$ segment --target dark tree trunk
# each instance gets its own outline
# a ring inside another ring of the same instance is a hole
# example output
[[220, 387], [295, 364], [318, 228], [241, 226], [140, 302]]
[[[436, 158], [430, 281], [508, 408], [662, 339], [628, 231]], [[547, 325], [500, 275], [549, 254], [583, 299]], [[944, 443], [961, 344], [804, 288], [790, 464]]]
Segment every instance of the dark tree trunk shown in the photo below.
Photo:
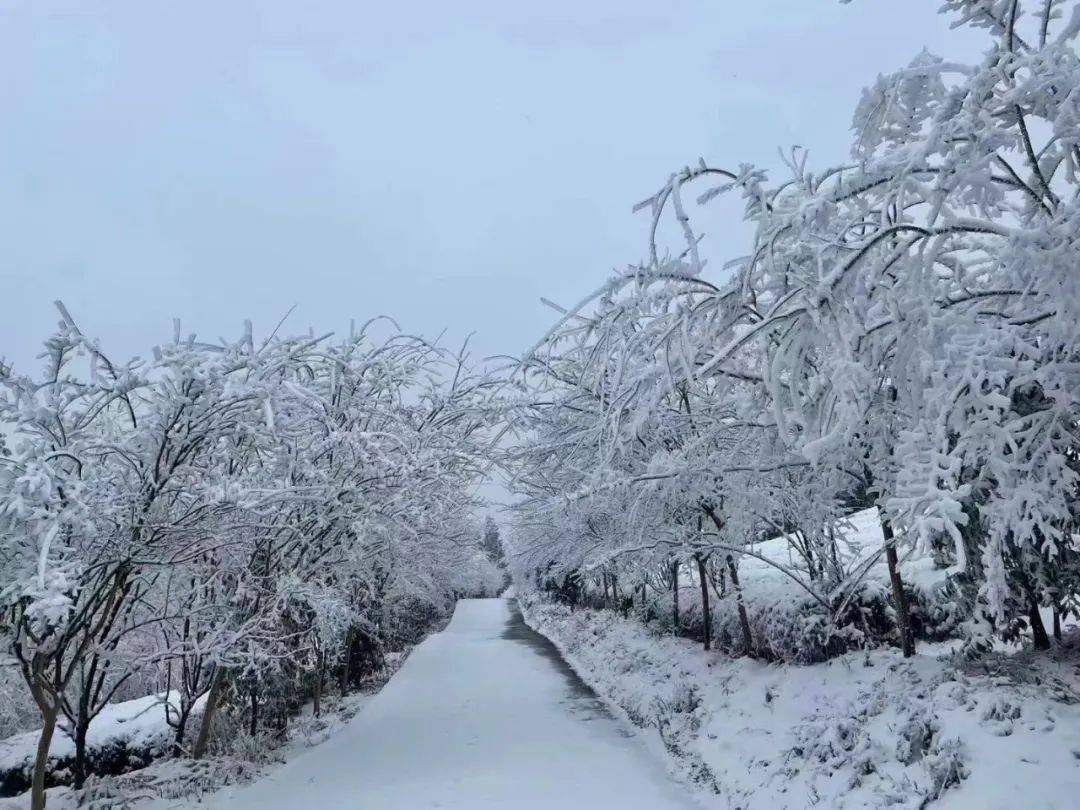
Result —
[[677, 560], [672, 563], [672, 584], [673, 606], [673, 631], [676, 636], [679, 634], [680, 621], [679, 586], [679, 580], [680, 562]]
[[811, 581], [817, 580], [819, 575], [818, 566], [814, 553], [810, 538], [804, 533], [800, 532], [802, 546], [805, 550], [806, 559], [808, 568], [808, 574]]
[[1034, 647], [1036, 650], [1043, 651], [1050, 649], [1051, 644], [1042, 619], [1037, 600], [1033, 596], [1029, 595], [1029, 620], [1031, 627]]
[[1060, 620], [1060, 613], [1056, 605], [1053, 610], [1053, 637], [1056, 642], [1060, 643], [1062, 639], [1062, 634]]
[[[744, 650], [747, 655], [751, 655], [753, 647], [752, 642], [752, 636], [742, 592], [734, 559], [729, 552], [726, 559], [728, 573], [731, 579], [732, 588], [736, 596], [736, 601], [743, 639]], [[703, 504], [703, 509], [718, 531], [723, 533], [724, 525], [714, 509], [707, 504]], [[698, 562], [704, 578], [705, 568]], [[704, 592], [705, 585], [703, 580], [702, 588]]]
[[897, 623], [904, 657], [914, 656], [915, 648], [910, 619], [910, 611], [906, 594], [899, 569], [898, 556], [896, 551], [894, 534], [889, 520], [884, 518], [881, 520], [884, 538], [887, 563], [893, 595], [894, 605], [897, 616]]
[[712, 632], [711, 611], [708, 590], [708, 577], [706, 567], [706, 559], [699, 554], [695, 554], [694, 558], [697, 564], [701, 594], [703, 617], [703, 645], [705, 650], [711, 650], [711, 645]]
[[349, 685], [349, 678], [356, 642], [356, 634], [355, 630], [350, 630], [347, 635], [344, 653], [342, 660], [339, 681], [340, 692], [343, 697], [348, 693]]
[[837, 580], [841, 579], [843, 570], [839, 558], [837, 544], [832, 530], [830, 529], [828, 538], [830, 555], [832, 563], [832, 569]]
[[252, 737], [256, 735], [258, 728], [259, 708], [258, 689], [257, 684], [253, 683], [250, 689], [250, 723], [249, 732]]
[[87, 763], [87, 736], [89, 721], [83, 721], [83, 716], [80, 712], [79, 720], [75, 725], [73, 737], [75, 748], [75, 760], [73, 768], [73, 784], [76, 789], [81, 789], [89, 775]]
[[728, 573], [736, 599], [737, 608], [743, 640], [744, 653], [748, 656], [752, 655], [753, 649], [752, 635], [736, 565], [732, 555], [727, 553], [726, 560]]
[[321, 717], [321, 702], [323, 687], [325, 663], [325, 658], [324, 653], [320, 652], [317, 657], [316, 678], [313, 693], [313, 713], [315, 717]]
[[181, 756], [183, 753], [183, 744], [186, 731], [186, 726], [190, 717], [191, 705], [188, 701], [182, 699], [178, 714], [174, 737], [174, 756]]

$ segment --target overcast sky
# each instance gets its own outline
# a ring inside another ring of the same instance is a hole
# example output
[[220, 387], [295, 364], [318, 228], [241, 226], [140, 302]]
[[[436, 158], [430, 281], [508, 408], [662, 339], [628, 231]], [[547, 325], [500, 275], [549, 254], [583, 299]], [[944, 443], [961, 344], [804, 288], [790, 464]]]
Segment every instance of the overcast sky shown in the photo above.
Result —
[[[969, 56], [982, 44], [974, 34], [950, 32], [936, 0], [865, 0], [844, 6], [835, 0], [494, 0], [227, 2], [0, 0], [0, 354], [27, 372], [56, 319], [51, 300], [63, 298], [84, 330], [117, 356], [142, 353], [171, 335], [173, 316], [204, 339], [237, 335], [245, 317], [266, 331], [295, 303], [292, 331], [348, 329], [349, 320], [390, 313], [409, 331], [460, 337], [473, 330], [481, 353], [519, 353], [553, 320], [540, 295], [569, 304], [645, 253], [646, 222], [630, 208], [661, 185], [670, 172], [702, 156], [720, 166], [751, 162], [776, 167], [776, 147], [802, 144], [820, 165], [846, 158], [851, 112], [862, 85], [911, 59], [924, 45], [939, 53]], [[705, 220], [712, 256], [738, 255], [746, 244], [734, 208], [720, 207]]]

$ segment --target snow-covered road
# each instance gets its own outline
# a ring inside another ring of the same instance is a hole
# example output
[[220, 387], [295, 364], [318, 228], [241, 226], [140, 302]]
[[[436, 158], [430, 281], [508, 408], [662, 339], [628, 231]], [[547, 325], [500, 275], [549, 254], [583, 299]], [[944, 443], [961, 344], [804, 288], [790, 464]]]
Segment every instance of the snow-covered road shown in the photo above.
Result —
[[207, 804], [231, 810], [337, 810], [420, 810], [427, 807], [460, 810], [617, 807], [621, 810], [667, 810], [693, 807], [682, 788], [670, 781], [648, 751], [602, 708], [594, 696], [575, 678], [549, 643], [522, 623], [512, 600], [461, 600], [448, 628], [420, 643], [394, 678], [347, 726], [323, 744], [307, 750], [265, 778], [241, 790], [220, 794]]

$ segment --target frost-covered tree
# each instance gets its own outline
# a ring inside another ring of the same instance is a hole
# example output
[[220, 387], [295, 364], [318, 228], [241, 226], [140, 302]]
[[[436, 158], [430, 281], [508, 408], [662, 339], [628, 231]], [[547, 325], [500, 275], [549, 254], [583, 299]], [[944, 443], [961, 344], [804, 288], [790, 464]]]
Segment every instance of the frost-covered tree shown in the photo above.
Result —
[[[180, 698], [166, 710], [178, 750], [203, 755], [220, 701], [242, 699], [253, 733], [268, 711], [287, 712], [296, 694], [311, 694], [318, 707], [330, 667], [349, 669], [359, 644], [375, 650], [414, 634], [451, 605], [455, 594], [492, 588], [492, 566], [483, 555], [472, 511], [478, 504], [472, 493], [485, 470], [490, 410], [486, 382], [470, 373], [464, 356], [403, 334], [376, 342], [363, 330], [335, 343], [330, 336], [255, 340], [249, 327], [236, 343], [204, 344], [176, 333], [147, 360], [114, 365], [61, 308], [62, 322], [47, 346], [45, 372], [36, 379], [4, 367], [0, 376], [0, 421], [12, 430], [0, 460], [0, 570], [3, 637], [43, 718], [32, 796], [33, 807], [42, 807], [46, 761], [58, 719], [76, 744], [75, 784], [87, 777], [86, 737], [91, 721], [137, 675], [157, 671]], [[196, 740], [189, 744], [189, 721], [198, 702], [205, 703]]]
[[[849, 569], [835, 541], [847, 512], [875, 506], [881, 521], [898, 641], [907, 655], [915, 648], [901, 561], [910, 554], [934, 552], [963, 596], [969, 640], [978, 648], [992, 627], [1007, 637], [1029, 628], [1038, 647], [1049, 643], [1039, 607], [1068, 612], [1075, 599], [1076, 424], [1077, 204], [1080, 9], [1076, 3], [958, 0], [944, 4], [957, 23], [987, 30], [989, 49], [975, 65], [954, 62], [923, 52], [906, 67], [876, 80], [857, 103], [851, 161], [816, 172], [801, 149], [783, 155], [788, 177], [774, 186], [756, 166], [727, 170], [701, 164], [680, 171], [638, 207], [651, 213], [649, 260], [614, 278], [563, 316], [523, 360], [517, 399], [525, 439], [514, 455], [522, 500], [514, 552], [530, 565], [555, 571], [602, 570], [612, 559], [632, 560], [645, 571], [680, 560], [706, 559], [736, 579], [738, 559], [764, 531], [786, 537], [798, 562], [785, 573], [834, 620], [843, 618], [873, 559]], [[709, 280], [690, 206], [690, 189], [702, 207], [721, 194], [740, 194], [755, 236], [725, 282]], [[669, 215], [683, 243], [671, 251], [660, 243]]]

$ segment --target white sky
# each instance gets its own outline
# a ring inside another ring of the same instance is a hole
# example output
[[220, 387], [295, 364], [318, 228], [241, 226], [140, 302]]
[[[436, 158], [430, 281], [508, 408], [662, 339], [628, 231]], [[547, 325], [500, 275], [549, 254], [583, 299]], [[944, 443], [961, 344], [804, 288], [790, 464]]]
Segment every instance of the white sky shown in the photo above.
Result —
[[[140, 354], [171, 336], [173, 316], [205, 339], [237, 335], [244, 317], [268, 331], [293, 303], [292, 331], [348, 329], [349, 320], [390, 313], [408, 330], [433, 335], [445, 328], [456, 340], [473, 330], [480, 353], [521, 353], [554, 318], [538, 297], [571, 303], [645, 252], [646, 220], [630, 207], [660, 186], [670, 172], [702, 156], [719, 166], [751, 161], [775, 168], [777, 146], [806, 145], [818, 165], [846, 158], [851, 112], [862, 85], [911, 59], [921, 49], [968, 57], [984, 46], [976, 33], [950, 32], [936, 0], [743, 0], [550, 0], [526, 3], [509, 0], [225, 2], [0, 0], [0, 354], [27, 372], [56, 319], [51, 301], [63, 297], [83, 329], [116, 356]], [[717, 259], [739, 254], [743, 233], [734, 206], [720, 206], [702, 221]]]

